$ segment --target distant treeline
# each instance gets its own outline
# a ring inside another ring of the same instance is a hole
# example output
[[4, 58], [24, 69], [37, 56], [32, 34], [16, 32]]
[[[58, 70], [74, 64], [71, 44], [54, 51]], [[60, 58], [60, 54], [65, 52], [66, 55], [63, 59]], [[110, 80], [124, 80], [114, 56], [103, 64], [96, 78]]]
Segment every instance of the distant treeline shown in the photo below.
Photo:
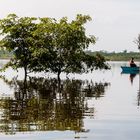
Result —
[[[129, 52], [125, 51], [121, 52], [111, 52], [101, 51], [97, 51], [91, 52], [93, 51], [87, 51], [87, 54], [94, 55], [96, 55], [98, 53], [104, 56], [107, 61], [129, 61], [132, 57], [136, 60], [134, 61], [140, 61], [140, 52]], [[5, 50], [0, 50], [0, 58], [3, 59], [8, 59], [12, 57], [13, 57], [13, 53], [11, 52], [9, 52]]]
[[13, 53], [11, 52], [6, 51], [8, 50], [0, 50], [0, 58], [3, 59], [11, 59], [9, 58], [13, 57]]
[[132, 57], [136, 60], [134, 61], [140, 61], [140, 52], [129, 52], [125, 51], [121, 52], [113, 52], [99, 51], [91, 52], [93, 51], [87, 51], [87, 53], [91, 55], [96, 55], [94, 54], [99, 53], [104, 56], [107, 61], [129, 61]]

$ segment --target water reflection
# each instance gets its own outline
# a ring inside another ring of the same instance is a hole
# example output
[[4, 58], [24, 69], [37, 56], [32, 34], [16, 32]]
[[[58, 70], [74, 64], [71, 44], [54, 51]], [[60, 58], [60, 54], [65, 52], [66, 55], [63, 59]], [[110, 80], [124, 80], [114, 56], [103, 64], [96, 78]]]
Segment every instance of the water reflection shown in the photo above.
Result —
[[[138, 72], [134, 73], [129, 74], [129, 78], [130, 81], [133, 86], [133, 84], [134, 80], [137, 75], [139, 77], [138, 86], [139, 88], [137, 92], [137, 105], [139, 108], [140, 104], [140, 73]], [[129, 73], [120, 73], [123, 74], [127, 74]]]
[[129, 79], [132, 85], [133, 85], [134, 78], [135, 78], [138, 73], [132, 73], [128, 74], [130, 73], [125, 73], [121, 72], [121, 74], [129, 75]]
[[137, 105], [139, 108], [140, 104], [140, 72], [139, 75], [139, 87], [137, 97]]
[[129, 76], [131, 84], [133, 84], [133, 81], [136, 76], [136, 74], [130, 74]]
[[56, 79], [52, 79], [36, 78], [31, 77], [27, 80], [17, 80], [17, 78], [13, 78], [10, 82], [5, 77], [1, 77], [5, 82], [9, 86], [14, 89], [14, 97], [12, 98], [8, 97], [4, 98], [2, 97], [0, 100], [1, 117], [0, 120], [0, 132], [8, 134], [14, 134], [17, 132], [35, 131], [62, 130], [62, 131], [67, 130], [71, 130], [77, 132], [88, 132], [84, 129], [84, 125], [83, 121], [84, 117], [90, 116], [94, 116], [94, 107], [88, 107], [87, 103], [89, 99], [93, 98], [97, 99], [104, 96], [105, 90], [109, 83], [94, 83], [93, 81], [71, 80], [64, 80], [59, 83]]

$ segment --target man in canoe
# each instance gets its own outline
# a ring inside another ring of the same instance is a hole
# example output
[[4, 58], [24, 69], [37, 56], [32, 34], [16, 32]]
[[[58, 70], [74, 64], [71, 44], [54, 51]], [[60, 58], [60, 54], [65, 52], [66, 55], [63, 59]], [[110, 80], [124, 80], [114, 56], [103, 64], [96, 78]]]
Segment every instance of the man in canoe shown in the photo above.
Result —
[[134, 58], [132, 57], [130, 61], [130, 67], [137, 67], [137, 66], [134, 62]]

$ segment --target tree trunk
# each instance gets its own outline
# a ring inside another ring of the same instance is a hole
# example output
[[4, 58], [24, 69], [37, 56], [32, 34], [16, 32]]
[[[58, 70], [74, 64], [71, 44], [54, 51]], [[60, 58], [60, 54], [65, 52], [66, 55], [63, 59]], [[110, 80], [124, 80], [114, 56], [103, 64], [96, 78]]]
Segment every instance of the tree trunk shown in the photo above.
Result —
[[24, 77], [25, 82], [26, 81], [27, 75], [27, 67], [25, 65], [24, 70], [24, 75], [25, 73]]
[[26, 73], [24, 79], [24, 84], [23, 95], [24, 99], [27, 99], [27, 72], [24, 73]]
[[58, 90], [60, 96], [61, 90], [61, 78], [60, 77], [61, 71], [58, 71], [57, 77], [58, 83]]
[[59, 82], [61, 81], [60, 77], [61, 71], [58, 71], [57, 78]]

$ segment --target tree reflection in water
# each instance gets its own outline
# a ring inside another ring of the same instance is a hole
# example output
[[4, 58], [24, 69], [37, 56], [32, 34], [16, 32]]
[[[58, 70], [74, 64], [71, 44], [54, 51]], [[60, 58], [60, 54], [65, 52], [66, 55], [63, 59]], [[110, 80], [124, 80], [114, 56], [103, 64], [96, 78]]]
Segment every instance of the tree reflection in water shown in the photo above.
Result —
[[87, 132], [84, 128], [83, 119], [87, 115], [94, 116], [94, 108], [88, 108], [87, 103], [88, 99], [95, 98], [99, 98], [103, 96], [105, 92], [105, 87], [107, 87], [109, 83], [95, 83], [87, 81], [75, 80], [64, 80], [60, 83], [55, 79], [33, 78], [30, 77], [27, 81], [25, 80], [21, 81], [14, 78], [10, 82], [3, 77], [1, 77], [5, 82], [10, 87], [14, 88], [14, 98], [1, 98], [0, 105], [2, 116], [0, 119], [0, 131], [9, 134], [15, 134], [16, 132], [35, 131], [59, 130], [71, 130], [77, 132]]

